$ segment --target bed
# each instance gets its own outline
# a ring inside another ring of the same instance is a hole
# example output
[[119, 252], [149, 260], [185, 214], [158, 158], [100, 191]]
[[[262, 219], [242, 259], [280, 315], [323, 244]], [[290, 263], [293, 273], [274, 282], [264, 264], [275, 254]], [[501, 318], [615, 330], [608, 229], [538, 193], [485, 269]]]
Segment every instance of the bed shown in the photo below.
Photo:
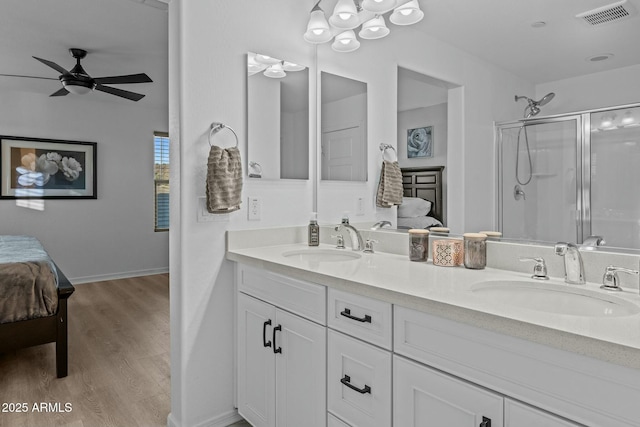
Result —
[[422, 167], [402, 168], [403, 192], [403, 204], [398, 207], [398, 229], [424, 228], [428, 228], [445, 225], [443, 210], [443, 193], [442, 178], [444, 166], [438, 166], [434, 167]]
[[75, 289], [59, 268], [50, 258], [40, 243], [35, 238], [28, 236], [0, 236], [0, 352], [6, 352], [28, 347], [54, 342], [56, 343], [56, 374], [59, 379], [68, 375], [67, 315], [67, 301]]

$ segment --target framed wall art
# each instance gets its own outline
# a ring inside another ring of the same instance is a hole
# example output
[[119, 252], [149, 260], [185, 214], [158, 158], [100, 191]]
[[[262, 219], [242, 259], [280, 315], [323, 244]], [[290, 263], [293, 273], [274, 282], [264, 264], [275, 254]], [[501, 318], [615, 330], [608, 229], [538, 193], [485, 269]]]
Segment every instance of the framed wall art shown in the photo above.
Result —
[[5, 199], [30, 198], [45, 199], [97, 199], [97, 183], [96, 164], [97, 158], [96, 143], [75, 141], [6, 136], [0, 136], [0, 198]]
[[425, 126], [420, 128], [410, 129], [407, 130], [407, 154], [408, 158], [427, 157], [433, 157], [433, 126]]

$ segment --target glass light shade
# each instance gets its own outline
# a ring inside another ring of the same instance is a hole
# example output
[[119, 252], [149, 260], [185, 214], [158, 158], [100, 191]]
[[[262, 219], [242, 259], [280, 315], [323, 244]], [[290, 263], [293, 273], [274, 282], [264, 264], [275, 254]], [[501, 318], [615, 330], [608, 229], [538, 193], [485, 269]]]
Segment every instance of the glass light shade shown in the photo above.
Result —
[[421, 11], [417, 0], [412, 0], [396, 8], [389, 18], [392, 23], [398, 25], [409, 25], [414, 24], [418, 22], [423, 19], [424, 15], [423, 11]]
[[386, 36], [391, 32], [386, 26], [383, 16], [376, 16], [376, 17], [364, 23], [359, 33], [359, 36], [364, 39], [378, 39]]
[[306, 68], [305, 66], [286, 61], [285, 60], [282, 67], [284, 71], [290, 71], [292, 72], [304, 70]]
[[337, 52], [343, 52], [341, 53], [351, 52], [356, 50], [360, 47], [360, 43], [357, 39], [353, 30], [348, 30], [341, 33], [336, 36], [332, 45], [332, 49]]
[[79, 85], [71, 83], [63, 83], [64, 88], [69, 92], [73, 94], [77, 94], [79, 95], [86, 94], [92, 91], [93, 89], [92, 87], [88, 86]]
[[635, 120], [631, 112], [632, 111], [628, 111], [626, 112], [625, 112], [621, 121], [622, 124], [625, 125], [629, 125], [634, 123], [636, 121]]
[[268, 67], [264, 72], [263, 74], [267, 77], [274, 78], [284, 78], [286, 75], [285, 71], [283, 70], [282, 63], [278, 63]]
[[387, 12], [396, 7], [396, 0], [364, 0], [361, 5], [364, 10], [378, 14], [382, 14]]
[[323, 11], [320, 8], [311, 12], [310, 18], [307, 26], [307, 30], [304, 35], [305, 41], [316, 44], [328, 42], [332, 37], [330, 28]]
[[610, 128], [614, 126], [614, 122], [616, 117], [615, 113], [610, 115], [603, 115], [601, 122], [601, 128]]
[[256, 54], [252, 53], [249, 53], [247, 59], [247, 67], [248, 75], [252, 75], [266, 69], [267, 65], [263, 64], [257, 62], [255, 58]]
[[358, 14], [356, 7], [352, 0], [339, 0], [335, 7], [332, 15], [329, 19], [329, 23], [334, 27], [340, 29], [353, 29], [360, 25]]
[[256, 54], [255, 57], [255, 61], [258, 63], [268, 65], [273, 65], [281, 62], [281, 60], [262, 54]]

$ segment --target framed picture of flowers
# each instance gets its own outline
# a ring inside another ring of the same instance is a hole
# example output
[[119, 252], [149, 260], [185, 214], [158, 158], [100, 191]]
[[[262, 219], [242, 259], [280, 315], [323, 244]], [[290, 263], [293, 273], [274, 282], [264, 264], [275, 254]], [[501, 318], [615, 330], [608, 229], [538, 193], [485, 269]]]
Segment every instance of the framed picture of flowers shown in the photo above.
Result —
[[420, 128], [410, 129], [407, 130], [407, 158], [426, 157], [433, 157], [433, 126], [425, 126]]
[[45, 199], [97, 199], [96, 148], [97, 143], [8, 136], [0, 136], [0, 198], [5, 199], [30, 198]]

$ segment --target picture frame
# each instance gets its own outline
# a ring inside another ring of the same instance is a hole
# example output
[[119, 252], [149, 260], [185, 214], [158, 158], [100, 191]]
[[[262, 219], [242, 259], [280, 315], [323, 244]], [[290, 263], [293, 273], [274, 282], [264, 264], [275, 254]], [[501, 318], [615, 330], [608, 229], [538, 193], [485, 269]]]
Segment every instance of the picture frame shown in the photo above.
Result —
[[407, 157], [410, 158], [429, 157], [433, 157], [433, 126], [424, 126], [422, 127], [407, 130]]
[[35, 138], [0, 135], [0, 199], [97, 199], [97, 143], [91, 142]]

